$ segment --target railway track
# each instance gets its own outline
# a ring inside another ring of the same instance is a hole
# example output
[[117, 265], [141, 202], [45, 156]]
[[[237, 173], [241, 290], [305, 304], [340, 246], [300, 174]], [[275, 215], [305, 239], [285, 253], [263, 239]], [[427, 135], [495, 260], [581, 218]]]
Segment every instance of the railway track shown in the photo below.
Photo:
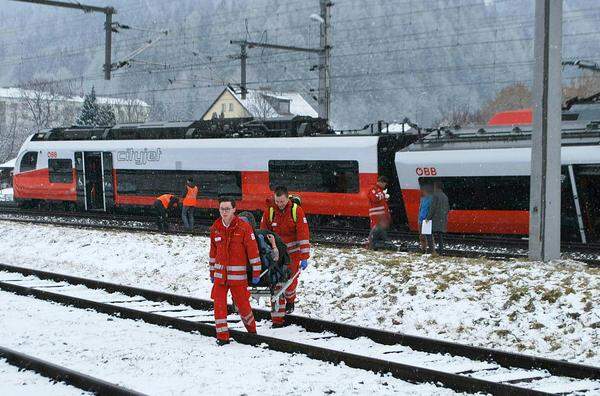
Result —
[[[41, 211], [21, 210], [15, 207], [0, 206], [0, 219], [5, 220], [27, 223], [48, 224], [132, 232], [157, 232], [154, 222], [147, 216], [136, 216], [121, 214], [110, 214], [94, 212], [81, 213], [77, 212], [64, 212], [52, 213]], [[485, 258], [498, 260], [517, 259], [527, 259], [527, 251], [524, 247], [514, 248], [493, 245], [487, 246], [483, 244], [491, 240], [504, 241], [497, 238], [490, 238], [476, 237], [472, 239], [453, 235], [452, 240], [469, 241], [459, 244], [448, 243], [444, 255], [450, 257]], [[350, 248], [364, 246], [369, 231], [363, 230], [355, 230], [353, 235], [340, 233], [339, 229], [322, 228], [313, 233], [312, 242], [324, 245]], [[409, 233], [392, 233], [392, 242], [396, 251], [415, 252], [420, 252], [416, 235]], [[563, 257], [583, 262], [591, 266], [600, 267], [600, 247], [596, 251], [591, 246], [581, 252], [569, 251], [563, 252]], [[197, 221], [197, 227], [193, 234], [207, 236], [211, 221]], [[172, 228], [172, 234], [191, 234], [183, 230], [177, 222]], [[510, 244], [518, 245], [513, 240]]]
[[47, 361], [4, 347], [0, 347], [0, 358], [5, 360], [10, 364], [24, 370], [31, 370], [43, 376], [59, 382], [63, 382], [82, 390], [91, 392], [97, 395], [104, 396], [144, 396], [145, 394], [130, 390], [125, 388], [62, 366], [57, 365]]
[[[311, 358], [336, 364], [342, 362], [348, 366], [383, 373], [411, 382], [432, 382], [462, 392], [481, 392], [506, 395], [589, 394], [600, 391], [600, 368], [543, 358], [466, 345], [293, 315], [288, 316], [289, 326], [281, 329], [272, 329], [268, 321], [269, 311], [255, 310], [259, 334], [246, 334], [236, 314], [228, 317], [232, 338], [239, 343], [257, 346], [288, 353], [301, 353]], [[211, 301], [21, 267], [0, 264], [0, 290], [74, 306], [130, 319], [140, 319], [146, 322], [210, 336], [215, 334]]]

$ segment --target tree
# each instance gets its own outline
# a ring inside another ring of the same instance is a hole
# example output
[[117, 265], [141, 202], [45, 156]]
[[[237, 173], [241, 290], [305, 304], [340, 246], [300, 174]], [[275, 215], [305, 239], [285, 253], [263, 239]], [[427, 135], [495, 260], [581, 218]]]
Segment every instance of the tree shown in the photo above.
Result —
[[99, 118], [99, 107], [96, 101], [95, 89], [92, 87], [90, 94], [85, 95], [82, 109], [80, 114], [75, 123], [80, 126], [96, 126]]
[[94, 88], [93, 86], [91, 92], [85, 96], [81, 112], [76, 121], [76, 125], [85, 126], [113, 126], [116, 122], [116, 117], [113, 108], [108, 104], [100, 105], [102, 104], [97, 103], [97, 99]]
[[507, 86], [502, 89], [497, 93], [495, 98], [487, 102], [481, 109], [482, 116], [484, 120], [488, 120], [496, 113], [504, 111], [524, 109], [531, 107], [532, 99], [532, 93], [528, 86], [522, 83], [515, 83], [515, 84]]
[[563, 87], [562, 91], [563, 95], [563, 100], [567, 100], [575, 97], [584, 98], [600, 92], [600, 73], [596, 72], [586, 71], [580, 76], [572, 80], [570, 84]]
[[111, 105], [105, 104], [107, 105], [99, 105], [98, 110], [97, 125], [108, 126], [112, 126], [116, 124], [116, 117]]
[[24, 115], [31, 120], [34, 131], [38, 131], [42, 129], [63, 124], [68, 115], [68, 108], [65, 106], [59, 106], [58, 102], [64, 101], [68, 97], [72, 96], [72, 87], [56, 81], [37, 79], [33, 79], [21, 85], [22, 91], [21, 100], [23, 103]]

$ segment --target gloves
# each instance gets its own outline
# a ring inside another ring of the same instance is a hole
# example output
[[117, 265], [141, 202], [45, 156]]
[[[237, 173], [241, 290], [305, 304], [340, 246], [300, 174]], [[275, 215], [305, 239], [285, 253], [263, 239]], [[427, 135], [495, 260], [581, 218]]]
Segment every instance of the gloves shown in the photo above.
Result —
[[260, 279], [260, 277], [253, 277], [252, 280], [252, 284], [255, 285], [259, 283]]
[[300, 262], [300, 266], [302, 270], [305, 270], [306, 269], [308, 265], [308, 261], [307, 260], [303, 260]]
[[390, 195], [389, 196], [388, 192], [387, 189], [383, 190], [384, 196], [386, 200], [389, 199]]
[[212, 275], [210, 278], [211, 283], [215, 284], [214, 283], [214, 278]]

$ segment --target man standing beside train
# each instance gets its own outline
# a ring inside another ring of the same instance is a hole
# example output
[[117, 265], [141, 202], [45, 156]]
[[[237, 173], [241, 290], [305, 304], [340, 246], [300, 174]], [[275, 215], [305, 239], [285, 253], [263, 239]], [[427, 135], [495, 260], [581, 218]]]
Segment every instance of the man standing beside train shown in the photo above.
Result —
[[390, 182], [386, 176], [379, 176], [377, 182], [369, 191], [368, 196], [370, 207], [369, 211], [370, 223], [370, 228], [374, 229], [381, 219], [385, 217], [389, 221], [391, 221], [391, 217], [389, 212], [388, 201], [389, 196], [386, 191], [387, 186]]
[[210, 229], [210, 251], [209, 256], [210, 278], [213, 285], [211, 297], [214, 301], [214, 313], [217, 342], [221, 345], [229, 343], [229, 334], [227, 322], [227, 294], [231, 290], [233, 301], [248, 332], [256, 334], [256, 325], [249, 299], [250, 295], [248, 290], [247, 269], [248, 262], [252, 267], [252, 284], [258, 284], [260, 280], [261, 261], [257, 244], [253, 229], [248, 223], [238, 218], [235, 214], [235, 200], [228, 198], [219, 198], [219, 210], [221, 217], [217, 219]]
[[192, 231], [194, 223], [194, 209], [195, 209], [198, 192], [198, 188], [194, 182], [194, 181], [191, 177], [187, 179], [184, 191], [182, 193], [183, 198], [182, 219], [184, 226], [187, 231]]
[[310, 255], [309, 229], [306, 217], [301, 206], [297, 203], [290, 200], [288, 189], [284, 186], [277, 186], [274, 190], [274, 203], [268, 206], [263, 214], [261, 222], [260, 228], [269, 230], [278, 234], [287, 246], [290, 257], [290, 262], [289, 266], [291, 279], [293, 280], [284, 293], [286, 301], [286, 313], [292, 313], [294, 310], [294, 306], [296, 298], [296, 293], [299, 277], [299, 269], [305, 270], [307, 268]]

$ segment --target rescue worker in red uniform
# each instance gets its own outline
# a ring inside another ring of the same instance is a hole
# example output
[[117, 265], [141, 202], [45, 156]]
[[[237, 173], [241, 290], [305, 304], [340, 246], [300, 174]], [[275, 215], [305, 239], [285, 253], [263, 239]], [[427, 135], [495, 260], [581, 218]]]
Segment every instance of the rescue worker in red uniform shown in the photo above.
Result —
[[183, 198], [182, 205], [183, 205], [182, 212], [182, 219], [185, 229], [189, 231], [192, 231], [194, 223], [194, 210], [196, 205], [198, 192], [199, 192], [198, 188], [193, 179], [189, 177], [186, 182], [185, 189], [182, 194]]
[[260, 281], [261, 262], [256, 241], [252, 227], [247, 223], [239, 219], [235, 214], [235, 201], [230, 198], [219, 198], [219, 204], [220, 218], [212, 225], [210, 235], [210, 251], [209, 256], [210, 278], [213, 285], [211, 297], [214, 301], [214, 312], [217, 341], [220, 345], [227, 344], [230, 339], [227, 322], [227, 295], [229, 291], [238, 310], [245, 327], [249, 333], [256, 333], [256, 325], [250, 303], [250, 294], [248, 290], [247, 269], [249, 263], [252, 267], [252, 284], [256, 284]]
[[[287, 188], [283, 186], [279, 186], [274, 189], [274, 204], [269, 205], [263, 214], [260, 228], [269, 230], [278, 234], [286, 244], [290, 258], [289, 268], [291, 277], [293, 281], [284, 293], [286, 302], [285, 307], [285, 313], [293, 313], [299, 276], [299, 267], [303, 270], [307, 268], [310, 255], [309, 229], [306, 217], [300, 205], [291, 201], [289, 195]], [[284, 321], [283, 312], [280, 312], [281, 319], [273, 322], [280, 325]]]
[[370, 223], [370, 228], [374, 229], [382, 218], [385, 217], [387, 221], [391, 221], [391, 217], [389, 212], [388, 201], [389, 196], [385, 190], [386, 190], [388, 183], [388, 178], [385, 176], [380, 176], [377, 182], [369, 191], [368, 196], [370, 207], [369, 211]]
[[168, 223], [168, 215], [171, 210], [178, 205], [178, 201], [176, 197], [172, 194], [164, 194], [156, 198], [153, 206], [154, 206], [157, 217], [157, 224], [159, 231], [164, 233], [168, 232], [169, 228]]

